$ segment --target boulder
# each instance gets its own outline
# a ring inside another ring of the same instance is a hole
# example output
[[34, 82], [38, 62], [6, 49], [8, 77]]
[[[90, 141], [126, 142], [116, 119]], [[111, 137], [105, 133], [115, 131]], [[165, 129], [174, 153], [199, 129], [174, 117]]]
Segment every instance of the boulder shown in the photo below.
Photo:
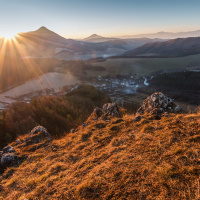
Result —
[[14, 164], [17, 164], [19, 160], [19, 156], [15, 155], [12, 153], [8, 154], [4, 154], [1, 159], [1, 163], [3, 167], [8, 167]]
[[157, 116], [161, 116], [163, 113], [168, 112], [174, 112], [174, 109], [176, 106], [173, 99], [167, 96], [160, 92], [159, 93], [155, 93], [145, 99], [142, 106], [138, 109], [137, 114], [138, 115], [142, 115], [146, 113], [148, 113], [156, 117]]
[[96, 107], [93, 112], [94, 113], [92, 113], [95, 118], [98, 118], [102, 116], [103, 114], [103, 112], [101, 108], [97, 107]]
[[180, 112], [182, 110], [180, 106], [178, 105], [177, 105], [174, 110], [176, 113]]
[[15, 149], [11, 146], [8, 146], [4, 147], [2, 151], [3, 151], [3, 154], [8, 153], [14, 153], [15, 151]]
[[47, 129], [42, 126], [38, 126], [34, 128], [33, 128], [29, 134], [31, 136], [32, 136], [40, 132], [42, 132], [48, 135], [49, 134], [47, 130]]
[[120, 117], [121, 115], [119, 110], [119, 106], [115, 103], [106, 103], [108, 104], [104, 104], [103, 109], [103, 111], [106, 116], [108, 116], [111, 115], [109, 116]]
[[19, 139], [18, 140], [17, 139], [15, 143], [18, 145], [22, 143]]
[[73, 133], [75, 132], [75, 129], [71, 129], [70, 132]]
[[33, 129], [32, 130], [29, 134], [29, 137], [24, 139], [24, 142], [26, 142], [26, 144], [33, 144], [40, 143], [46, 141], [50, 142], [52, 140], [51, 136], [48, 132], [47, 129], [41, 126], [38, 126]]

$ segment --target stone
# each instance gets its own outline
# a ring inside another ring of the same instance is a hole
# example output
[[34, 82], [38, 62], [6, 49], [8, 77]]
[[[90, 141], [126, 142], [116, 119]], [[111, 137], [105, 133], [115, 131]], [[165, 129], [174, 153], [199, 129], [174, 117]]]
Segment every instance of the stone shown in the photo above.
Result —
[[176, 112], [180, 112], [181, 111], [181, 107], [178, 105], [177, 105], [174, 110]]
[[15, 155], [12, 153], [10, 154], [4, 154], [1, 159], [1, 163], [3, 167], [8, 167], [16, 163], [18, 163], [19, 156]]
[[162, 94], [164, 93], [158, 92], [160, 93], [155, 93], [145, 99], [142, 106], [138, 109], [137, 114], [138, 115], [142, 115], [146, 113], [150, 113], [149, 114], [154, 116], [155, 118], [159, 118], [163, 113], [168, 112], [174, 112], [174, 109], [176, 106], [174, 102], [174, 99], [171, 98], [166, 95]]
[[3, 154], [3, 151], [0, 151], [0, 158]]
[[119, 106], [115, 103], [106, 103], [108, 104], [104, 104], [103, 107], [104, 108], [98, 108], [98, 107], [94, 109], [93, 113], [91, 115], [93, 120], [98, 120], [100, 117], [100, 119], [105, 121], [109, 119], [108, 118], [109, 116], [116, 117], [121, 117], [120, 110], [119, 111]]
[[43, 142], [48, 142], [52, 141], [51, 135], [49, 133], [46, 128], [45, 128], [41, 126], [38, 126], [33, 129], [32, 130], [29, 134], [29, 137], [24, 139], [24, 142], [26, 142], [26, 144], [35, 144]]
[[92, 115], [96, 118], [98, 118], [102, 116], [103, 114], [103, 112], [101, 108], [97, 107], [96, 107], [93, 112]]
[[39, 132], [43, 132], [47, 134], [49, 134], [47, 130], [47, 129], [42, 126], [38, 126], [34, 128], [33, 128], [29, 134], [31, 136], [32, 136], [38, 133]]
[[75, 129], [71, 129], [70, 132], [73, 133], [75, 132]]
[[121, 115], [119, 110], [119, 106], [115, 103], [106, 103], [108, 104], [104, 104], [103, 109], [103, 113], [104, 111], [105, 116], [110, 116], [108, 115], [115, 117], [120, 117]]
[[18, 139], [17, 141], [16, 139], [16, 144], [21, 144], [22, 142]]
[[8, 146], [4, 147], [2, 151], [3, 151], [3, 154], [8, 153], [14, 153], [15, 151], [15, 149], [11, 146]]

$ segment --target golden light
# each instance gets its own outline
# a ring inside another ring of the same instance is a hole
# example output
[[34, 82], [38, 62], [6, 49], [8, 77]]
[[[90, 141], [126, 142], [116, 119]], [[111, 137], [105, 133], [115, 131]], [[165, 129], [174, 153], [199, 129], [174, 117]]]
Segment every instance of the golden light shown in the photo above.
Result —
[[11, 31], [0, 31], [0, 36], [3, 38], [5, 38], [5, 40], [9, 40], [14, 39], [17, 34]]

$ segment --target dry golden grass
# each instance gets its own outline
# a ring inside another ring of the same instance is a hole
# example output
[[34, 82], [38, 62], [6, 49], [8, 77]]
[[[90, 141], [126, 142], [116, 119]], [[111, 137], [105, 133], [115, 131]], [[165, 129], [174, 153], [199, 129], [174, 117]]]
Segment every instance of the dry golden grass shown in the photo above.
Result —
[[1, 193], [1, 198], [7, 200], [20, 200], [24, 199], [35, 200], [57, 199], [61, 200], [68, 199], [72, 200], [87, 199], [155, 199], [159, 200], [180, 199], [198, 199], [200, 196], [200, 180], [199, 176], [200, 170], [200, 114], [171, 114], [167, 117], [164, 117], [160, 120], [152, 120], [148, 117], [138, 122], [133, 121], [134, 115], [125, 115], [122, 122], [116, 123], [116, 118], [112, 118], [111, 121], [100, 121], [96, 122], [89, 119], [90, 125], [84, 128], [79, 127], [77, 133], [70, 133], [65, 137], [60, 140], [54, 140], [52, 143], [46, 144], [45, 143], [27, 147], [22, 145], [15, 147], [17, 152], [21, 155], [27, 155], [26, 160], [18, 167], [8, 168], [3, 175], [3, 179], [0, 184], [4, 187]]

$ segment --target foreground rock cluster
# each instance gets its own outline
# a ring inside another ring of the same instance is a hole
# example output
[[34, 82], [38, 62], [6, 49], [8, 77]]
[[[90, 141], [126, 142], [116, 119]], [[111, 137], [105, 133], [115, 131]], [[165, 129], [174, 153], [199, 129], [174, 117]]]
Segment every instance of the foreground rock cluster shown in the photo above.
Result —
[[119, 117], [121, 116], [119, 106], [115, 103], [106, 103], [108, 104], [104, 104], [103, 108], [98, 108], [100, 107], [95, 108], [92, 114], [90, 115], [97, 119], [101, 117], [101, 118], [105, 118], [109, 116], [115, 117]]
[[142, 106], [138, 109], [137, 114], [138, 115], [136, 119], [142, 118], [141, 117], [141, 115], [148, 114], [150, 114], [153, 118], [158, 119], [160, 119], [161, 115], [164, 114], [173, 113], [177, 113], [181, 111], [181, 110], [180, 106], [175, 104], [174, 99], [173, 99], [168, 96], [163, 94], [164, 93], [158, 92], [160, 93], [155, 93], [145, 99]]
[[[27, 146], [43, 142], [49, 142], [52, 140], [51, 136], [45, 128], [41, 126], [36, 126], [28, 135], [28, 137], [27, 137], [22, 140], [16, 140], [15, 145], [16, 146]], [[20, 156], [18, 151], [17, 153], [15, 149], [13, 146], [5, 146], [1, 152], [0, 150], [0, 164], [1, 168], [5, 168], [11, 166], [17, 165], [21, 163], [25, 158], [25, 156]]]

